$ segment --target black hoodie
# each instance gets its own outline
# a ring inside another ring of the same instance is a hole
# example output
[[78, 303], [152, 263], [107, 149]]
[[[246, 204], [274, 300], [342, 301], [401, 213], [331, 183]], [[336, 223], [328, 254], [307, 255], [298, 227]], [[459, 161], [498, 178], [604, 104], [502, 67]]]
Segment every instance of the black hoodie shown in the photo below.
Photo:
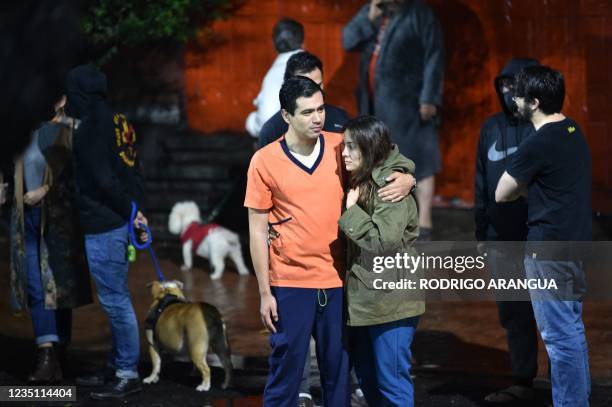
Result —
[[143, 192], [135, 145], [136, 138], [135, 133], [123, 115], [113, 113], [106, 101], [106, 76], [92, 65], [82, 65], [71, 70], [68, 74], [66, 84], [67, 104], [66, 108], [67, 114], [82, 121], [74, 134], [73, 147], [77, 196], [81, 221], [86, 234], [95, 234], [110, 231], [127, 223], [131, 213], [131, 202], [140, 203]]
[[509, 164], [513, 153], [517, 150], [519, 143], [536, 132], [531, 123], [518, 120], [506, 104], [501, 89], [501, 79], [506, 78], [512, 79], [526, 66], [538, 65], [538, 61], [531, 59], [512, 59], [503, 69], [499, 75], [495, 78], [494, 85], [502, 107], [502, 111], [488, 118], [481, 128], [477, 154], [475, 188], [475, 205], [476, 239], [480, 241], [487, 240], [518, 241], [525, 240], [527, 235], [527, 204], [525, 199], [521, 198], [516, 201], [508, 203], [495, 203], [495, 191], [499, 180]]

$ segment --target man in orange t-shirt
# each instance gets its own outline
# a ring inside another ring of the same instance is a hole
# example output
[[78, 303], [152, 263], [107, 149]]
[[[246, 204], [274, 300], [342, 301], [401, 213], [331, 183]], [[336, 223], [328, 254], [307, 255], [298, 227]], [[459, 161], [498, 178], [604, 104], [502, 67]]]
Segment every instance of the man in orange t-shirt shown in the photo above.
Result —
[[[264, 394], [264, 406], [297, 406], [299, 384], [312, 335], [315, 339], [321, 376], [324, 406], [349, 406], [349, 389], [348, 358], [344, 342], [343, 292], [342, 283], [344, 248], [339, 237], [338, 222], [342, 211], [344, 174], [341, 158], [342, 134], [322, 132], [325, 116], [323, 93], [315, 82], [305, 77], [298, 76], [285, 80], [279, 95], [283, 118], [290, 126], [285, 136], [261, 149], [252, 158], [249, 169], [245, 205], [249, 210], [250, 248], [261, 297], [260, 313], [263, 323], [272, 334], [270, 340], [272, 350], [269, 360], [270, 371]], [[401, 178], [380, 192], [390, 200], [402, 199], [408, 192], [415, 181], [410, 175], [394, 174], [394, 178]], [[277, 237], [268, 244], [268, 226], [277, 231]]]

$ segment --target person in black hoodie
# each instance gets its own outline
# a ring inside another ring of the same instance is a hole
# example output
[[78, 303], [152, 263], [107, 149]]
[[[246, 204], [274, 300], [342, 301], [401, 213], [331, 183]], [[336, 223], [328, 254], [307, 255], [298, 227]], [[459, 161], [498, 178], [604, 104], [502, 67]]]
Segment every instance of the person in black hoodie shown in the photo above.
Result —
[[[488, 118], [484, 123], [481, 129], [477, 155], [475, 187], [475, 208], [476, 238], [479, 242], [492, 241], [525, 241], [527, 236], [527, 201], [523, 198], [513, 202], [501, 204], [495, 202], [495, 189], [500, 178], [510, 162], [512, 154], [516, 152], [520, 143], [535, 132], [531, 123], [514, 117], [517, 107], [512, 98], [512, 85], [514, 76], [525, 66], [539, 65], [537, 60], [530, 59], [512, 59], [495, 79], [494, 85], [503, 111]], [[498, 301], [499, 320], [506, 330], [514, 385], [486, 396], [484, 401], [498, 403], [510, 403], [522, 399], [533, 399], [534, 393], [532, 387], [537, 371], [537, 357], [538, 351], [537, 330], [532, 308], [530, 302], [510, 301]], [[489, 250], [488, 263], [494, 276], [508, 278], [514, 274], [524, 274], [522, 260], [522, 255], [513, 255], [502, 250]]]
[[[135, 143], [136, 139], [134, 131], [123, 115], [112, 112], [106, 101], [106, 76], [92, 65], [81, 65], [69, 71], [66, 82], [67, 114], [82, 121], [74, 134], [73, 147], [77, 200], [81, 223], [85, 233], [85, 248], [90, 271], [96, 285], [98, 298], [110, 321], [112, 336], [112, 348], [108, 367], [98, 375], [76, 379], [78, 385], [105, 386], [91, 393], [93, 399], [116, 399], [141, 390], [137, 367], [139, 356], [139, 336], [138, 325], [127, 284], [128, 263], [127, 258], [128, 234], [128, 223], [131, 216], [133, 201], [139, 207], [143, 194]], [[147, 219], [138, 211], [133, 225], [147, 224]]]

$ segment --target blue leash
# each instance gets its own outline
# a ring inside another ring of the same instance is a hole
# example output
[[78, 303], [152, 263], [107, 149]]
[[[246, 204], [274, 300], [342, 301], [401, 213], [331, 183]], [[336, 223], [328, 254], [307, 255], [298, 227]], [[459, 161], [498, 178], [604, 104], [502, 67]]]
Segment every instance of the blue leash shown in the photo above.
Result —
[[149, 253], [157, 275], [159, 281], [161, 282], [166, 281], [162, 273], [156, 256], [152, 246], [153, 239], [149, 227], [143, 224], [138, 225], [147, 232], [147, 239], [144, 243], [139, 243], [136, 234], [134, 226], [134, 220], [136, 219], [137, 211], [137, 205], [132, 201], [132, 208], [129, 225], [129, 235], [131, 244], [137, 249], [140, 250], [148, 249]]

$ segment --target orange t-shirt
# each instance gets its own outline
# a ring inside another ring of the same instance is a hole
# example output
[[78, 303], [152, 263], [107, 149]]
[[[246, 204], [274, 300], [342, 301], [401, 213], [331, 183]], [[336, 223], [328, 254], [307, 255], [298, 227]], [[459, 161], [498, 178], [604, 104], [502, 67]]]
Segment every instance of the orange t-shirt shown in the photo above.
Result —
[[270, 243], [269, 255], [270, 285], [281, 287], [315, 288], [322, 289], [342, 287], [341, 275], [344, 265], [344, 246], [339, 237], [338, 221], [341, 215], [344, 192], [343, 187], [343, 165], [341, 156], [342, 134], [323, 132], [320, 138], [320, 154], [312, 168], [308, 169], [291, 154], [283, 138], [257, 151], [251, 160], [249, 168], [246, 194], [244, 206], [252, 209], [269, 210], [269, 222], [280, 235]]

